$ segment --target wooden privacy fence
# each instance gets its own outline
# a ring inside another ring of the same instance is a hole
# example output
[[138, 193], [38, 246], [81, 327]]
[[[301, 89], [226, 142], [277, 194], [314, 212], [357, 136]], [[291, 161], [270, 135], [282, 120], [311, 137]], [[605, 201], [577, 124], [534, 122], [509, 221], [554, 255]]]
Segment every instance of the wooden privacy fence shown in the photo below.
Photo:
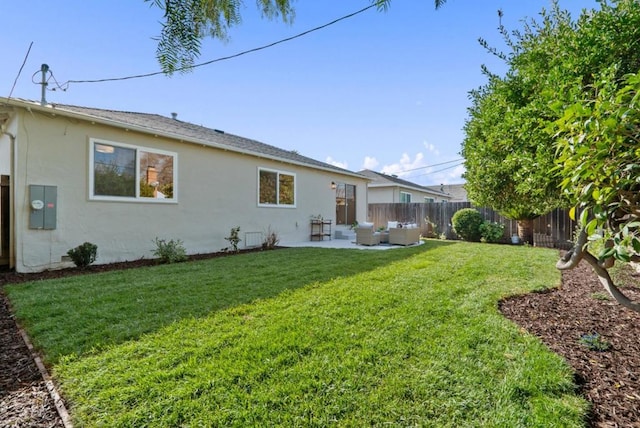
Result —
[[[446, 239], [458, 239], [452, 229], [451, 222], [454, 213], [463, 208], [473, 208], [479, 211], [485, 220], [505, 225], [503, 240], [509, 243], [512, 235], [517, 234], [517, 222], [506, 218], [489, 208], [473, 206], [470, 202], [435, 202], [433, 203], [380, 203], [368, 205], [368, 221], [374, 223], [375, 227], [386, 227], [387, 221], [399, 221], [405, 223], [415, 223], [420, 227], [423, 236], [432, 237], [446, 237]], [[534, 245], [551, 247], [552, 246], [564, 248], [570, 245], [569, 241], [573, 239], [576, 223], [570, 219], [567, 210], [557, 209], [547, 214], [539, 217], [533, 221]]]

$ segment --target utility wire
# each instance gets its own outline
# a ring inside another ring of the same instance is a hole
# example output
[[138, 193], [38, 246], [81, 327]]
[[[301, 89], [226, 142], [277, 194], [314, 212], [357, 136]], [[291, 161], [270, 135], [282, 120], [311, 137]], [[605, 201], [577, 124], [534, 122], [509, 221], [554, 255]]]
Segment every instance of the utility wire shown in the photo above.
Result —
[[18, 80], [26, 63], [28, 57], [30, 53], [31, 48], [33, 44], [33, 40], [30, 44], [26, 54], [24, 58], [23, 62], [15, 79], [12, 87], [8, 97], [10, 99], [14, 90]]
[[455, 168], [464, 164], [464, 162], [461, 162], [461, 163], [444, 168], [434, 171], [432, 171], [425, 173], [413, 176], [411, 178], [419, 177], [433, 174], [448, 170], [454, 168]]
[[[287, 38], [282, 39], [272, 43], [254, 48], [232, 55], [218, 58], [198, 64], [192, 66], [188, 66], [176, 69], [175, 71], [184, 71], [239, 57], [244, 55], [262, 50], [302, 37], [311, 33], [325, 28], [344, 20], [348, 19], [364, 12], [376, 6], [376, 4], [372, 4], [364, 8], [336, 19], [323, 25], [311, 29]], [[134, 79], [150, 77], [166, 73], [161, 71], [135, 75], [123, 77], [88, 80], [69, 80], [61, 85], [66, 87], [71, 83], [98, 83], [114, 81], [118, 81]]]
[[421, 169], [431, 168], [434, 167], [448, 164], [456, 162], [464, 161], [464, 159], [462, 158], [444, 162], [436, 164], [419, 167], [402, 171], [403, 173], [405, 172], [409, 172]]

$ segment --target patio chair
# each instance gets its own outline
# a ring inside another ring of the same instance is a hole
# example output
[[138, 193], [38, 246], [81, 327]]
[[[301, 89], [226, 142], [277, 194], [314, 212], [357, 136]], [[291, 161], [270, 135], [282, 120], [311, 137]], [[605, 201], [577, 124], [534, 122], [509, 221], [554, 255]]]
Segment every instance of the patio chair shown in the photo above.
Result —
[[413, 244], [419, 242], [420, 238], [420, 229], [417, 227], [405, 227], [401, 228], [393, 228], [389, 229], [389, 243], [395, 245], [401, 245], [405, 246]]
[[373, 230], [373, 224], [369, 225], [361, 225], [356, 228], [356, 244], [361, 245], [368, 245], [368, 246], [380, 244], [380, 233]]

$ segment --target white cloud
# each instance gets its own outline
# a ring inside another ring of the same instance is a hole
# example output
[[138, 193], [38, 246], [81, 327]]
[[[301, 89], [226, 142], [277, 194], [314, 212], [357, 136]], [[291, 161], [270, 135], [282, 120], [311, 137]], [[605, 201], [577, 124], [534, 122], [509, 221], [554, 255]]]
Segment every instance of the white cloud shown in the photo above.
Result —
[[389, 165], [385, 165], [381, 170], [382, 173], [389, 174], [393, 174], [397, 175], [401, 177], [405, 177], [410, 173], [406, 171], [414, 170], [426, 166], [424, 159], [424, 154], [420, 152], [415, 155], [415, 158], [412, 159], [407, 153], [403, 153], [399, 161], [396, 163]]
[[436, 159], [435, 153], [439, 153], [437, 149], [431, 144], [425, 143], [425, 147], [429, 152], [426, 157], [421, 151], [413, 157], [406, 153], [403, 153], [399, 161], [391, 164], [384, 165], [380, 171], [386, 174], [394, 175], [417, 184], [430, 186], [442, 184], [458, 184], [464, 181], [461, 176], [465, 170], [464, 165], [455, 163], [446, 163], [442, 164], [440, 159]]
[[363, 165], [363, 169], [365, 169], [374, 170], [379, 164], [379, 163], [375, 157], [365, 156], [364, 162]]
[[334, 166], [345, 169], [348, 169], [348, 163], [345, 161], [343, 162], [335, 160], [330, 156], [328, 156], [325, 162]]
[[437, 149], [435, 145], [426, 141], [423, 142], [424, 147], [428, 150], [428, 152], [436, 156], [438, 156], [440, 155], [440, 151]]

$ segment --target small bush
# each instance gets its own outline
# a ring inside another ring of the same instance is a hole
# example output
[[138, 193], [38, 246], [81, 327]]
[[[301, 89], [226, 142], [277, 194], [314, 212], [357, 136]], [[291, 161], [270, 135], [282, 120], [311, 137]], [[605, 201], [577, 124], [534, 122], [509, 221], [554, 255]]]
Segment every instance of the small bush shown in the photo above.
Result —
[[440, 238], [438, 231], [438, 225], [430, 220], [428, 216], [425, 219], [426, 228], [426, 232], [423, 234], [428, 238]]
[[223, 249], [223, 251], [225, 251], [230, 252], [228, 251], [238, 252], [238, 245], [241, 240], [239, 237], [240, 228], [239, 226], [234, 228], [233, 227], [230, 231], [230, 235], [229, 236], [224, 238], [226, 240], [231, 244], [231, 246]]
[[609, 350], [611, 348], [611, 344], [605, 340], [598, 333], [586, 334], [581, 337], [579, 343], [591, 350], [595, 351], [599, 351], [601, 352]]
[[262, 244], [262, 248], [266, 250], [271, 250], [275, 248], [279, 242], [279, 239], [276, 232], [274, 231], [269, 227], [266, 233], [265, 232], [265, 237], [263, 242]]
[[484, 221], [480, 226], [481, 241], [491, 243], [499, 242], [502, 238], [504, 233], [504, 225], [496, 222]]
[[479, 242], [482, 236], [481, 233], [480, 228], [484, 221], [481, 213], [474, 209], [470, 208], [464, 208], [455, 213], [452, 218], [452, 223], [455, 233], [461, 238], [466, 241]]
[[181, 240], [171, 240], [167, 241], [163, 239], [159, 239], [156, 237], [154, 242], [157, 248], [152, 253], [164, 263], [171, 263], [182, 262], [187, 260], [186, 250]]
[[612, 300], [608, 294], [600, 292], [595, 292], [590, 295], [591, 298], [595, 300], [606, 301]]
[[97, 245], [89, 242], [86, 242], [72, 249], [68, 250], [67, 254], [71, 259], [76, 266], [80, 268], [85, 268], [92, 264], [96, 260], [97, 256]]

